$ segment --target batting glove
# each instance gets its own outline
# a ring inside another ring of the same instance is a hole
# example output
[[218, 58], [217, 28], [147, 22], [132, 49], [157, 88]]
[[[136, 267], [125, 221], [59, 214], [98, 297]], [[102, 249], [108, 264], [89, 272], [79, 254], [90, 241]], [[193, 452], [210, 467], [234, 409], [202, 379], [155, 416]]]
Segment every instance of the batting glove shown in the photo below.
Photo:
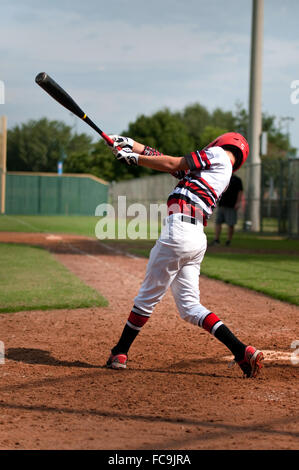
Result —
[[132, 152], [132, 149], [129, 147], [125, 147], [121, 150], [117, 151], [116, 158], [121, 162], [126, 164], [130, 166], [137, 165], [138, 165], [138, 162], [139, 154]]
[[118, 151], [117, 147], [124, 148], [126, 147], [130, 149], [131, 153], [132, 152], [134, 143], [134, 140], [128, 137], [125, 137], [117, 135], [111, 135], [109, 136], [114, 142], [112, 150], [115, 155], [117, 155]]

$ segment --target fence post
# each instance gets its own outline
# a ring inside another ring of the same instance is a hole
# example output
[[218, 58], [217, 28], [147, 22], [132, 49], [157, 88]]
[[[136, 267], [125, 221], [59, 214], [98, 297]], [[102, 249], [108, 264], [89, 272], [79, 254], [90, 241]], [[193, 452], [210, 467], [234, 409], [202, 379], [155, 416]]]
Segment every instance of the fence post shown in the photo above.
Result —
[[279, 205], [279, 225], [278, 223], [279, 229], [279, 233], [285, 233], [286, 231], [286, 214], [284, 213], [285, 205], [285, 200], [284, 195], [283, 186], [285, 179], [285, 166], [283, 160], [280, 160], [280, 184]]
[[264, 194], [265, 187], [264, 180], [264, 167], [262, 163], [261, 164], [261, 181], [260, 200], [260, 233], [264, 232], [263, 231], [263, 212], [264, 206], [263, 208]]
[[41, 178], [43, 177], [39, 176], [38, 177], [38, 184], [37, 182], [38, 186], [38, 206], [37, 211], [38, 209], [38, 214], [41, 214]]
[[0, 124], [0, 161], [1, 191], [1, 206], [0, 208], [1, 214], [5, 214], [6, 187], [6, 174], [7, 152], [7, 123], [6, 116], [2, 116]]

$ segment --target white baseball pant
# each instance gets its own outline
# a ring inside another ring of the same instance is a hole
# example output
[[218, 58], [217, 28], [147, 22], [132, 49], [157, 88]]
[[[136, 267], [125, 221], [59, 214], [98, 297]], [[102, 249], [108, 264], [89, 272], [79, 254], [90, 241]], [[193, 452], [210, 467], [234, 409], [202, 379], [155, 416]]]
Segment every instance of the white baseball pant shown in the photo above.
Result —
[[[170, 286], [179, 312], [182, 319], [195, 325], [202, 325], [203, 320], [211, 312], [200, 303], [200, 295], [199, 284], [200, 266], [203, 259], [207, 246], [207, 239], [200, 221], [195, 225], [181, 220], [183, 214], [173, 214], [166, 218], [164, 227], [159, 238], [151, 251], [145, 277], [138, 294], [134, 300], [135, 306], [146, 313], [151, 314], [155, 306], [163, 297]], [[183, 216], [187, 219], [189, 216]]]

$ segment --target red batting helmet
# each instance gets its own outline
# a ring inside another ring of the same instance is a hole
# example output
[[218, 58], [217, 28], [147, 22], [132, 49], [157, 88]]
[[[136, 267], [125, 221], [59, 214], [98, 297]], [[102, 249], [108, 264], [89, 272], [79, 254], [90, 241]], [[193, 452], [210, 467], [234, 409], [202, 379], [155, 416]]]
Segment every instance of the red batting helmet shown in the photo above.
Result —
[[216, 146], [223, 147], [229, 147], [231, 146], [237, 148], [236, 162], [233, 167], [233, 171], [235, 171], [241, 167], [245, 162], [248, 156], [249, 152], [249, 146], [247, 140], [240, 134], [235, 132], [226, 133], [221, 135], [212, 142], [205, 147], [205, 149]]

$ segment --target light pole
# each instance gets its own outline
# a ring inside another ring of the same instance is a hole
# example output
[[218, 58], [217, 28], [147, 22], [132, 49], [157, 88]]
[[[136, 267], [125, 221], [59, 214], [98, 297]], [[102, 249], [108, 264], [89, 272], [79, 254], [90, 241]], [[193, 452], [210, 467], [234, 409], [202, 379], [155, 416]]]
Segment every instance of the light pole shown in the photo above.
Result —
[[249, 121], [248, 138], [250, 150], [248, 161], [249, 165], [249, 178], [247, 192], [248, 203], [247, 212], [247, 217], [251, 222], [251, 229], [254, 231], [260, 231], [260, 215], [261, 169], [260, 146], [260, 141], [262, 130], [262, 60], [263, 38], [263, 21], [264, 5], [263, 0], [253, 0], [252, 7], [251, 51], [250, 78], [249, 115]]

